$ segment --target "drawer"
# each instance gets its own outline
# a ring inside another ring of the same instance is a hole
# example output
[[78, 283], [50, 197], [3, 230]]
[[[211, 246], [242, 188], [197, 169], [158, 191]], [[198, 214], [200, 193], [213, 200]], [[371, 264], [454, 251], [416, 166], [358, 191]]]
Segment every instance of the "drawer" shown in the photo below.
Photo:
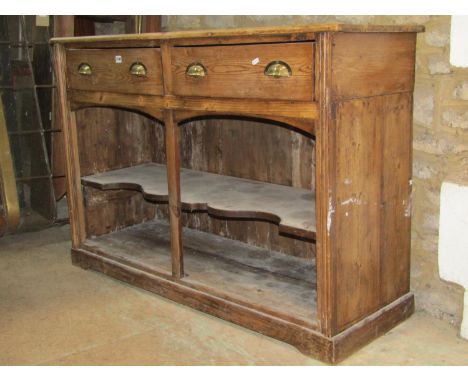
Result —
[[[174, 47], [172, 51], [172, 60], [171, 67], [173, 79], [173, 94], [180, 96], [228, 97], [237, 98], [254, 98], [284, 100], [313, 101], [314, 95], [314, 45], [311, 41], [306, 43], [288, 43], [247, 45], [182, 47]], [[264, 72], [268, 66], [269, 76]], [[286, 76], [272, 76], [276, 73]]]
[[79, 49], [67, 51], [67, 67], [68, 87], [72, 89], [85, 90], [156, 95], [163, 95], [163, 89], [161, 54], [158, 48], [127, 48], [125, 49]]

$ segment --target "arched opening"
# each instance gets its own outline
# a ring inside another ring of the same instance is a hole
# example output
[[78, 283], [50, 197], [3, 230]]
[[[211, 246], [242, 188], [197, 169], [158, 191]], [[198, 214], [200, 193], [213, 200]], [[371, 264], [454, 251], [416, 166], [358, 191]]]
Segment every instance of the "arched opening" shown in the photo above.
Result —
[[[315, 139], [313, 135], [284, 123], [265, 119], [228, 116], [199, 116], [179, 121], [181, 182], [182, 234], [185, 280], [225, 292], [232, 298], [242, 299], [267, 312], [277, 310], [294, 312], [293, 316], [311, 325], [316, 319], [314, 306], [316, 299], [315, 262]], [[121, 110], [113, 111], [106, 108], [85, 108], [78, 111], [78, 128], [82, 145], [93, 148], [96, 158], [80, 157], [85, 191], [88, 234], [95, 236], [84, 243], [105, 253], [116, 253], [133, 265], [158, 274], [171, 275], [170, 235], [164, 131], [164, 126], [152, 118]], [[105, 124], [95, 125], [92, 114], [96, 112]], [[255, 291], [249, 290], [248, 283], [257, 283], [260, 276], [260, 285]]]

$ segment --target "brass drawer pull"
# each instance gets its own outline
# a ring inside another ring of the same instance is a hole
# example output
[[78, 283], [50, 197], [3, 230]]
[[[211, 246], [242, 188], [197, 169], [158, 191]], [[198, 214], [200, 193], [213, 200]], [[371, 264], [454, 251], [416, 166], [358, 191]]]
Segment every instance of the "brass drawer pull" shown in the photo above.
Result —
[[91, 75], [92, 73], [92, 69], [90, 65], [86, 63], [81, 63], [78, 68], [78, 73], [81, 75]]
[[147, 71], [146, 67], [143, 64], [136, 62], [131, 65], [129, 70], [131, 75], [142, 77], [147, 75]]
[[193, 63], [189, 65], [186, 70], [186, 75], [192, 77], [203, 77], [207, 75], [207, 71], [205, 67], [202, 64], [198, 63]]
[[273, 61], [268, 64], [265, 69], [264, 72], [265, 75], [277, 78], [284, 77], [289, 77], [292, 75], [292, 71], [289, 65], [286, 63], [282, 61]]

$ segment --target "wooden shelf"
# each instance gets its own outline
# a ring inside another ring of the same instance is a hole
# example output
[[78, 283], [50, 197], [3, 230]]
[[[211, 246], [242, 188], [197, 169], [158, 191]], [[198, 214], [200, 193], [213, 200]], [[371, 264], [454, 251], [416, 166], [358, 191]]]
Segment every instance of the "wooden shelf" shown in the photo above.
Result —
[[[197, 290], [210, 293], [220, 297], [266, 313], [273, 313], [290, 321], [312, 328], [316, 328], [316, 276], [314, 259], [303, 259], [260, 248], [215, 235], [186, 228], [183, 232], [184, 261], [186, 273], [181, 282], [185, 285]], [[83, 248], [118, 262], [126, 266], [171, 279], [170, 229], [166, 222], [154, 220], [101, 236], [87, 239], [84, 243]]]
[[[183, 209], [189, 211], [204, 211], [217, 216], [236, 218], [248, 218], [265, 220], [278, 224], [280, 232], [309, 239], [315, 239], [316, 226], [315, 221], [315, 196], [313, 192], [308, 190], [204, 172], [186, 169], [181, 169], [181, 201]], [[131, 189], [141, 191], [147, 200], [165, 203], [168, 199], [168, 192], [166, 166], [150, 163], [106, 172], [82, 178], [82, 184], [103, 190], [124, 189]]]

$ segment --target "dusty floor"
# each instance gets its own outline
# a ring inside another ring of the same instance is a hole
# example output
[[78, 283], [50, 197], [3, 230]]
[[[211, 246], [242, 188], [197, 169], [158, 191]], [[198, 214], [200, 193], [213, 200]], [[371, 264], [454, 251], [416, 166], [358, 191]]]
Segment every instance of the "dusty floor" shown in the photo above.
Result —
[[[291, 346], [183, 306], [91, 271], [85, 271], [71, 265], [69, 253], [68, 225], [34, 233], [27, 233], [0, 239], [0, 365], [48, 364], [53, 365], [119, 365], [124, 364], [183, 365], [320, 365], [320, 363], [303, 355]], [[347, 359], [343, 364], [356, 365], [468, 365], [468, 342], [458, 338], [456, 329], [446, 323], [418, 312], [409, 320]]]

